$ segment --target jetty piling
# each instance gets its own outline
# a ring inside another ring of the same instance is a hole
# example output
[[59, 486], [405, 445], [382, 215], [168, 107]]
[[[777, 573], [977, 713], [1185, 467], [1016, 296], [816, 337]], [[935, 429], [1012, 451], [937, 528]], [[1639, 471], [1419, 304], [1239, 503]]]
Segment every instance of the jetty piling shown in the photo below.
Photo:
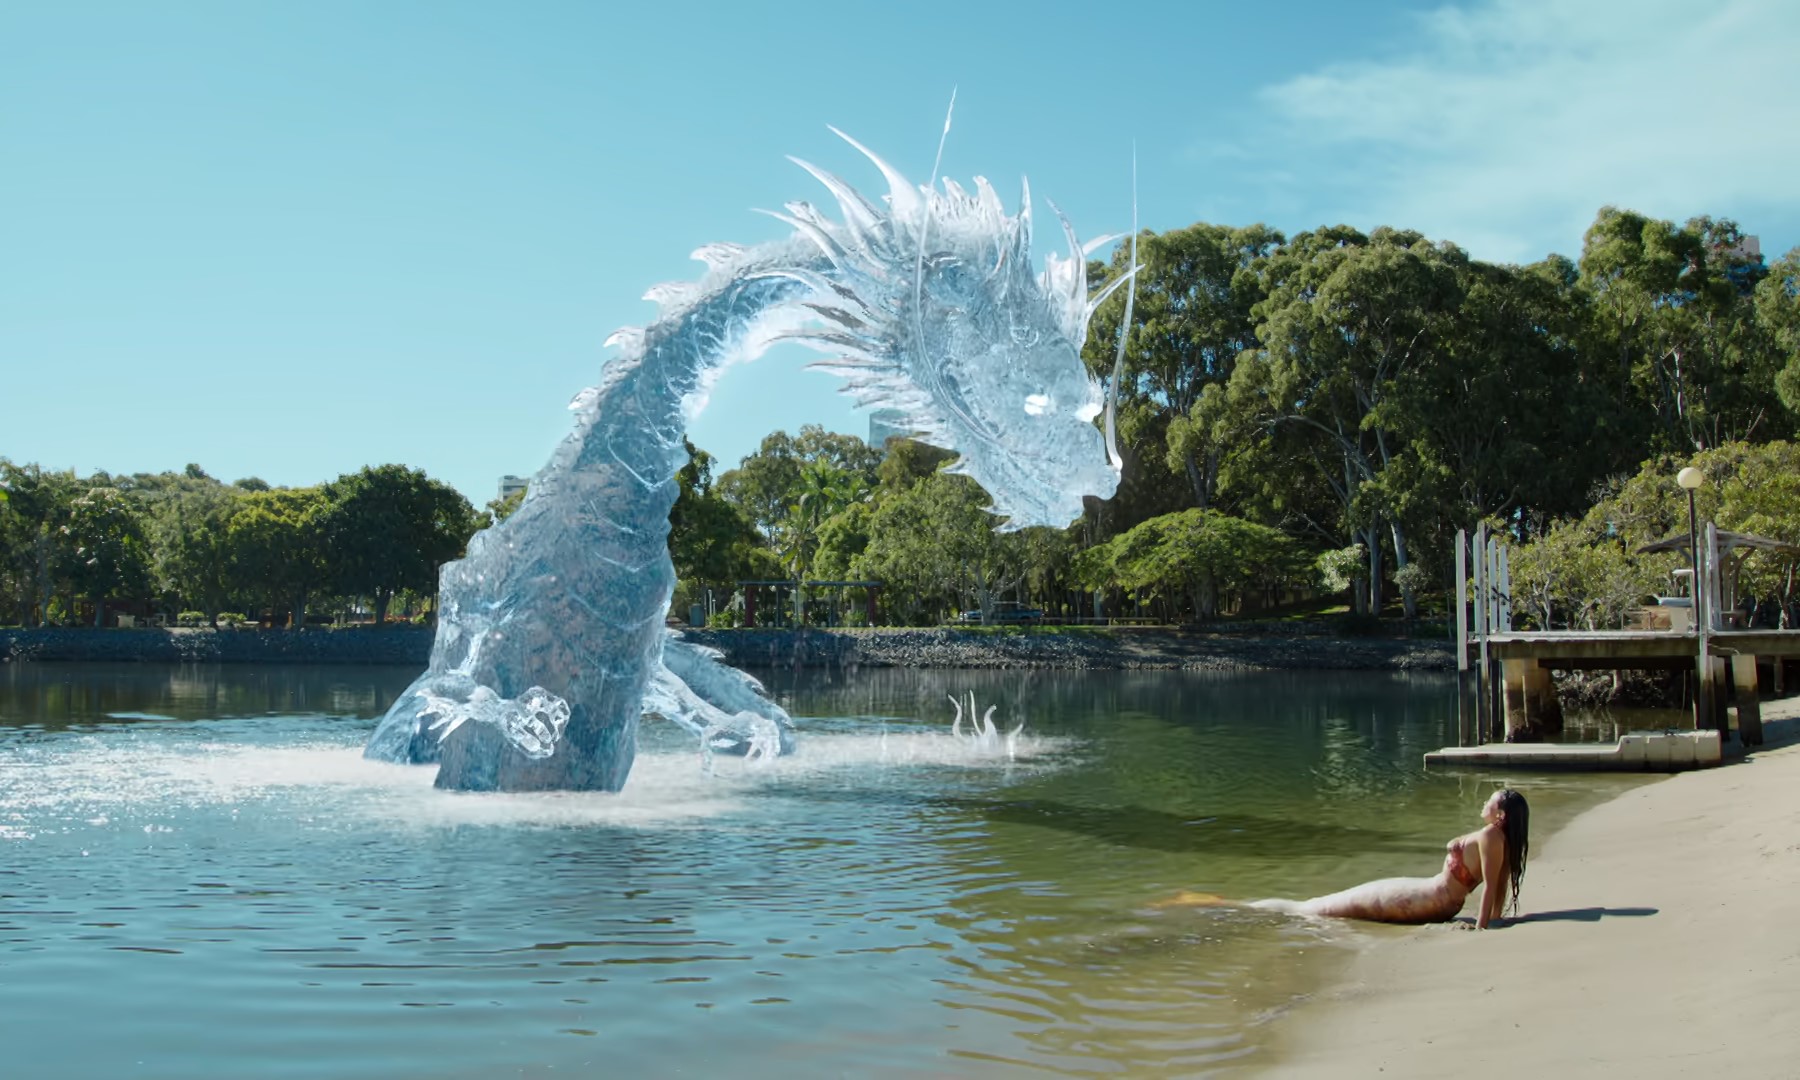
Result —
[[[1691, 592], [1694, 616], [1689, 626], [1673, 629], [1598, 631], [1515, 631], [1511, 624], [1508, 546], [1485, 527], [1457, 532], [1455, 642], [1458, 678], [1458, 749], [1427, 755], [1428, 763], [1492, 764], [1509, 752], [1487, 743], [1533, 743], [1561, 733], [1564, 719], [1551, 671], [1577, 669], [1655, 669], [1688, 671], [1695, 734], [1710, 734], [1723, 743], [1735, 731], [1742, 745], [1762, 744], [1761, 666], [1771, 667], [1769, 687], [1779, 695], [1784, 689], [1783, 662], [1800, 656], [1800, 629], [1743, 628], [1721, 587], [1721, 548], [1777, 546], [1778, 542], [1720, 531], [1709, 522], [1700, 539]], [[1559, 754], [1520, 752], [1518, 765], [1571, 767], [1600, 760], [1594, 752]], [[1659, 754], [1640, 755], [1634, 744], [1595, 768], [1667, 768]], [[1704, 753], [1681, 759], [1693, 765], [1711, 764], [1718, 756]]]

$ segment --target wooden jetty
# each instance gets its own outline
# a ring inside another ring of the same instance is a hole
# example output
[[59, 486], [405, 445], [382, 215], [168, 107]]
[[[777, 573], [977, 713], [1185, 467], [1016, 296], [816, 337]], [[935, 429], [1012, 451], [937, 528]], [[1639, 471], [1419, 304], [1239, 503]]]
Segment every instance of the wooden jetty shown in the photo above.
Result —
[[1616, 743], [1568, 744], [1547, 743], [1521, 744], [1496, 743], [1480, 746], [1447, 748], [1425, 754], [1426, 766], [1527, 769], [1534, 770], [1675, 772], [1718, 765], [1724, 755], [1718, 731], [1672, 731], [1668, 732], [1635, 732], [1620, 736]]
[[1746, 746], [1763, 742], [1760, 703], [1762, 686], [1783, 693], [1783, 661], [1800, 656], [1800, 629], [1739, 629], [1728, 600], [1720, 595], [1720, 533], [1709, 523], [1699, 555], [1691, 618], [1675, 622], [1679, 629], [1526, 632], [1513, 630], [1507, 549], [1484, 528], [1477, 531], [1471, 550], [1464, 533], [1458, 531], [1456, 637], [1459, 672], [1459, 746], [1426, 755], [1427, 764], [1504, 765], [1528, 768], [1670, 768], [1660, 749], [1643, 750], [1637, 743], [1586, 747], [1542, 743], [1544, 737], [1562, 732], [1561, 710], [1550, 672], [1573, 669], [1659, 669], [1688, 671], [1694, 721], [1689, 735], [1715, 733], [1714, 750], [1685, 756], [1685, 746], [1671, 752], [1688, 767], [1718, 763], [1717, 746], [1735, 732]]

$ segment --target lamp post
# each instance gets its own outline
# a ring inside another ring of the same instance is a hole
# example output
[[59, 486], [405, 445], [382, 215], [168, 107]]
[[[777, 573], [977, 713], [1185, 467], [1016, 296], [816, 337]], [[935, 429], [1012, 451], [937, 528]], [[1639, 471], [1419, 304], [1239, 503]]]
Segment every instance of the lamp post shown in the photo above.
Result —
[[1678, 485], [1685, 490], [1688, 500], [1691, 567], [1690, 590], [1691, 610], [1696, 632], [1697, 646], [1695, 695], [1695, 731], [1704, 730], [1710, 717], [1710, 681], [1708, 677], [1708, 637], [1703, 598], [1705, 590], [1697, 541], [1697, 519], [1694, 493], [1704, 482], [1704, 474], [1692, 465], [1681, 469], [1676, 478]]

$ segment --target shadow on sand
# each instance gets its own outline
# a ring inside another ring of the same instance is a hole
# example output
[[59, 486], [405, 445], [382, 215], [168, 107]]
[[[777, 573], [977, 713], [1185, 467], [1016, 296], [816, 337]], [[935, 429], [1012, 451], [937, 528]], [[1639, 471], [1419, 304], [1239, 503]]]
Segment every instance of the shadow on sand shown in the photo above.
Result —
[[1538, 922], [1597, 922], [1606, 917], [1646, 917], [1658, 914], [1660, 909], [1649, 907], [1607, 908], [1602, 907], [1583, 908], [1529, 913], [1512, 920], [1510, 924], [1518, 924]]

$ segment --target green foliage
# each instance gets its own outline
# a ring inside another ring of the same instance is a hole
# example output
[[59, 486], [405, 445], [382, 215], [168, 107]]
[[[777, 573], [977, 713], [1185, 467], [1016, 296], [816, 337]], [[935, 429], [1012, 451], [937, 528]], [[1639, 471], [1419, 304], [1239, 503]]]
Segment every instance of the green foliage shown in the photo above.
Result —
[[[1266, 297], [1264, 282], [1252, 269], [1283, 245], [1282, 234], [1261, 224], [1236, 229], [1201, 223], [1162, 234], [1142, 236], [1134, 322], [1127, 344], [1127, 377], [1120, 399], [1123, 439], [1142, 464], [1157, 464], [1189, 506], [1210, 507], [1216, 499], [1221, 467], [1242, 432], [1215, 408], [1241, 353], [1257, 345], [1255, 307]], [[1124, 298], [1121, 292], [1095, 313], [1088, 360], [1098, 374], [1110, 373]], [[1120, 244], [1111, 265], [1095, 276], [1108, 279], [1125, 271], [1130, 245]]]
[[884, 580], [883, 603], [888, 612], [913, 625], [939, 621], [946, 613], [964, 608], [964, 598], [973, 598], [975, 605], [989, 612], [1000, 598], [1016, 590], [1028, 575], [1029, 530], [997, 534], [986, 494], [969, 478], [940, 472], [882, 500], [869, 518], [867, 546], [862, 555], [852, 560], [852, 577]]
[[303, 628], [308, 598], [324, 588], [328, 565], [324, 538], [327, 520], [332, 507], [322, 487], [251, 492], [239, 496], [235, 511], [226, 526], [225, 547], [228, 558], [228, 576], [234, 595], [254, 598], [273, 609], [291, 607], [294, 629]]
[[1290, 584], [1309, 575], [1306, 560], [1293, 540], [1278, 530], [1210, 510], [1192, 509], [1151, 519], [1083, 555], [1079, 563], [1082, 579], [1092, 587], [1113, 585], [1143, 596], [1182, 597], [1191, 601], [1194, 617], [1203, 621], [1218, 617], [1225, 603], [1249, 589]]
[[155, 553], [155, 572], [160, 591], [209, 611], [218, 611], [227, 603], [232, 582], [230, 527], [244, 494], [206, 478], [189, 477], [190, 482], [172, 486], [148, 498], [147, 519]]
[[[1539, 627], [1617, 628], [1630, 607], [1675, 588], [1669, 572], [1688, 563], [1687, 554], [1642, 553], [1644, 545], [1672, 537], [1686, 539], [1689, 527], [1687, 494], [1673, 480], [1678, 470], [1689, 463], [1701, 470], [1706, 480], [1693, 499], [1699, 530], [1710, 520], [1719, 528], [1800, 545], [1800, 445], [1780, 442], [1757, 445], [1733, 442], [1690, 458], [1667, 456], [1648, 461], [1634, 477], [1608, 487], [1583, 519], [1557, 522], [1532, 542], [1514, 548], [1511, 561], [1514, 602]], [[1795, 595], [1796, 558], [1788, 552], [1748, 551], [1729, 568], [1741, 596], [1791, 601]]]
[[151, 578], [150, 552], [143, 520], [136, 506], [116, 487], [91, 487], [69, 502], [67, 515], [58, 527], [60, 539], [55, 557], [56, 574], [77, 594], [93, 600], [95, 625], [104, 625], [105, 602], [113, 596], [139, 595], [148, 590]]
[[1734, 222], [1700, 216], [1681, 226], [1607, 206], [1587, 233], [1580, 262], [1581, 285], [1591, 299], [1593, 314], [1592, 346], [1612, 357], [1637, 406], [1649, 418], [1654, 450], [1685, 453], [1754, 437], [1780, 407], [1774, 391], [1776, 372], [1782, 368], [1777, 305], [1765, 303], [1762, 320], [1752, 296], [1766, 268], [1738, 253], [1743, 236]]
[[719, 494], [738, 508], [771, 543], [780, 546], [784, 534], [793, 526], [790, 515], [802, 492], [802, 473], [808, 466], [821, 465], [836, 473], [852, 474], [865, 486], [873, 486], [883, 453], [854, 436], [828, 432], [818, 425], [804, 425], [797, 437], [778, 431], [765, 437], [756, 453], [744, 459], [739, 467], [723, 474], [718, 481]]
[[5, 585], [5, 600], [13, 618], [26, 625], [49, 621], [49, 609], [58, 583], [53, 570], [62, 535], [60, 529], [70, 513], [70, 505], [82, 488], [71, 473], [48, 472], [35, 465], [16, 465], [0, 457], [0, 482], [4, 482], [9, 496], [5, 504], [0, 504], [0, 584]]
[[1326, 551], [1317, 555], [1314, 561], [1314, 571], [1326, 590], [1330, 592], [1339, 592], [1349, 589], [1366, 563], [1367, 553], [1362, 545], [1356, 544], [1348, 547]]
[[488, 502], [484, 508], [494, 523], [505, 521], [515, 512], [522, 503], [528, 491], [528, 486], [522, 486], [503, 497], [498, 497]]
[[372, 597], [377, 624], [385, 622], [388, 605], [397, 591], [408, 588], [434, 595], [440, 566], [460, 556], [481, 522], [469, 501], [451, 487], [430, 479], [422, 470], [384, 464], [341, 476], [322, 488], [329, 505], [321, 521], [326, 566], [331, 569], [331, 586], [337, 593]]
[[1771, 266], [1767, 275], [1756, 287], [1754, 302], [1757, 316], [1775, 342], [1777, 359], [1782, 361], [1782, 366], [1775, 380], [1779, 398], [1793, 414], [1800, 415], [1800, 248], [1796, 248]]
[[741, 511], [718, 493], [712, 477], [713, 457], [688, 443], [689, 461], [678, 473], [680, 492], [670, 514], [670, 550], [676, 573], [685, 591], [697, 586], [716, 585], [728, 591], [733, 580], [758, 577], [760, 539]]
[[819, 580], [846, 580], [852, 577], [858, 560], [868, 549], [874, 512], [870, 503], [858, 501], [850, 504], [824, 522], [818, 529], [818, 544], [808, 577]]
[[942, 467], [955, 459], [956, 454], [912, 439], [898, 438], [889, 440], [885, 455], [877, 469], [877, 482], [883, 494], [900, 492], [933, 475]]
[[[1520, 617], [1555, 625], [1615, 625], [1639, 594], [1663, 590], [1675, 556], [1640, 557], [1641, 545], [1686, 530], [1687, 501], [1668, 479], [1691, 460], [1708, 474], [1696, 509], [1722, 527], [1800, 542], [1800, 457], [1782, 439], [1800, 431], [1800, 249], [1765, 267], [1732, 221], [1700, 216], [1680, 224], [1610, 207], [1597, 214], [1577, 260], [1554, 255], [1530, 266], [1492, 266], [1407, 229], [1327, 227], [1286, 238], [1263, 225], [1236, 228], [1205, 223], [1141, 238], [1142, 273], [1116, 415], [1125, 468], [1118, 492], [1069, 528], [996, 534], [981, 491], [941, 470], [955, 455], [906, 438], [879, 449], [815, 426], [775, 434], [715, 483], [713, 460], [692, 448], [671, 517], [670, 550], [686, 599], [742, 578], [884, 579], [883, 610], [911, 623], [1012, 598], [1066, 612], [1097, 588], [1155, 608], [1157, 617], [1211, 617], [1251, 590], [1310, 584], [1347, 596], [1353, 615], [1374, 620], [1396, 587], [1409, 616], [1443, 585], [1455, 530], [1486, 521], [1515, 536]], [[383, 617], [393, 598], [423, 618], [441, 565], [486, 517], [504, 521], [520, 500], [495, 500], [486, 516], [417, 471], [389, 465], [338, 478], [321, 490], [276, 491], [252, 476], [224, 486], [197, 464], [166, 473], [77, 478], [0, 460], [0, 622], [67, 617], [102, 592], [199, 612], [254, 604], [303, 617], [309, 601], [335, 610], [367, 597]], [[1109, 379], [1124, 303], [1120, 292], [1097, 310], [1083, 354], [1092, 371]], [[1746, 593], [1792, 595], [1797, 568], [1778, 554], [1755, 554], [1737, 568]], [[1125, 272], [1123, 244], [1089, 275], [1101, 282]]]
[[1610, 535], [1590, 520], [1560, 522], [1532, 543], [1514, 548], [1510, 555], [1510, 572], [1516, 624], [1540, 628], [1621, 629], [1628, 610], [1667, 588], [1667, 572], [1674, 560], [1670, 556], [1633, 557], [1617, 534]]

